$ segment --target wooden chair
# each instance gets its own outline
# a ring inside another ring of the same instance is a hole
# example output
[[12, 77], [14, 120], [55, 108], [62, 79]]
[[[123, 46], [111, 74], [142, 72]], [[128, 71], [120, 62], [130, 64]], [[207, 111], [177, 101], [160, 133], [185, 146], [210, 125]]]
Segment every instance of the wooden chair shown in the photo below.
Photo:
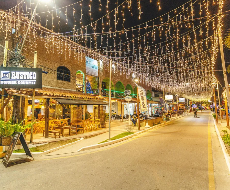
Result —
[[[58, 135], [60, 139], [60, 137], [61, 131], [54, 130], [52, 125], [50, 126], [49, 127], [48, 133], [50, 134], [54, 134], [55, 140], [57, 135]], [[45, 129], [43, 129], [43, 137], [45, 134]]]
[[75, 132], [73, 133], [78, 134], [78, 132], [80, 132], [84, 133], [85, 131], [83, 125], [83, 123], [81, 122], [77, 122], [79, 123], [72, 123], [70, 124], [71, 128], [71, 133]]

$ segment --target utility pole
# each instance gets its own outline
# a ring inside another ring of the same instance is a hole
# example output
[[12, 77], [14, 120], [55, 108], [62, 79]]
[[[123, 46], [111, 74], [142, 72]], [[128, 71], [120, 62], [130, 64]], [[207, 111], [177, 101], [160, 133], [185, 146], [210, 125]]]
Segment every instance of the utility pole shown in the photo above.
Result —
[[112, 76], [112, 60], [110, 60], [110, 71], [109, 86], [109, 139], [110, 141], [111, 131], [111, 90]]
[[215, 109], [216, 119], [216, 123], [218, 123], [218, 119], [217, 108], [216, 98], [215, 91], [215, 86], [213, 89], [214, 97]]
[[[228, 86], [228, 81], [226, 71], [225, 60], [224, 55], [223, 44], [222, 35], [221, 28], [220, 24], [222, 15], [222, 8], [220, 8], [219, 13], [219, 23], [217, 28], [218, 32], [219, 43], [220, 49], [221, 59], [223, 71], [225, 85], [226, 91], [226, 96], [229, 109], [230, 107], [230, 95]], [[223, 2], [221, 1], [219, 1], [219, 7], [222, 7], [221, 3]], [[227, 107], [227, 112], [225, 113], [228, 113], [228, 109]]]
[[227, 98], [225, 94], [225, 109], [226, 117], [227, 127], [229, 127], [229, 122], [228, 111]]
[[[35, 103], [35, 90], [33, 87], [32, 98], [32, 116], [31, 121], [32, 125], [31, 128], [31, 132], [30, 143], [34, 142], [33, 141], [33, 129], [34, 117]], [[35, 51], [34, 54], [34, 68], [38, 67], [37, 66], [37, 51]]]
[[219, 106], [220, 120], [221, 120], [220, 123], [222, 120], [222, 116], [221, 118], [222, 115], [221, 108], [220, 104], [221, 106], [220, 101], [219, 88], [218, 82], [217, 81], [217, 86], [218, 94]]
[[138, 88], [138, 84], [137, 86], [137, 118], [138, 126], [138, 130], [140, 130], [140, 119], [139, 106], [139, 99]]
[[[4, 54], [3, 67], [6, 67], [7, 60], [8, 50], [8, 42], [6, 39], [5, 43]], [[2, 113], [1, 114], [1, 118], [4, 119], [4, 109], [3, 111], [4, 105], [4, 95], [5, 91], [3, 87], [2, 89], [2, 93], [1, 102]]]

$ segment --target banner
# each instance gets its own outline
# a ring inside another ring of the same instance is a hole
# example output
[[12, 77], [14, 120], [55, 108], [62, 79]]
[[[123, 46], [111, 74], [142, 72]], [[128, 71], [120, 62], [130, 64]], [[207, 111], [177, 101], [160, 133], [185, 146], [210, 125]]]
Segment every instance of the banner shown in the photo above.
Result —
[[147, 112], [148, 110], [147, 104], [146, 93], [144, 89], [142, 87], [138, 86], [138, 93], [140, 101], [141, 112]]
[[86, 57], [86, 74], [92, 76], [97, 76], [98, 78], [98, 64], [97, 60], [91, 59], [93, 58]]

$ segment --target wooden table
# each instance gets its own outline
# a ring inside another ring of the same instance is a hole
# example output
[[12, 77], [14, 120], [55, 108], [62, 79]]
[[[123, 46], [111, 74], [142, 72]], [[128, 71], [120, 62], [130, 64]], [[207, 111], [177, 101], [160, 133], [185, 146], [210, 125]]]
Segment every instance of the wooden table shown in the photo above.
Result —
[[62, 135], [63, 137], [64, 135], [64, 129], [68, 129], [69, 131], [69, 135], [71, 135], [71, 127], [69, 126], [54, 126], [55, 131], [56, 129], [60, 129], [60, 131]]

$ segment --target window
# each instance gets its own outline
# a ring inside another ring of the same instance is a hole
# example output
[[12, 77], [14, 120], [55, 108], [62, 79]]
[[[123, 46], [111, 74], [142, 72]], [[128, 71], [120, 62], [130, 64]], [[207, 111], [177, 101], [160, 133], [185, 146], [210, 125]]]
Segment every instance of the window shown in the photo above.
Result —
[[67, 68], [63, 66], [61, 66], [57, 68], [57, 80], [60, 80], [70, 82], [70, 70]]

